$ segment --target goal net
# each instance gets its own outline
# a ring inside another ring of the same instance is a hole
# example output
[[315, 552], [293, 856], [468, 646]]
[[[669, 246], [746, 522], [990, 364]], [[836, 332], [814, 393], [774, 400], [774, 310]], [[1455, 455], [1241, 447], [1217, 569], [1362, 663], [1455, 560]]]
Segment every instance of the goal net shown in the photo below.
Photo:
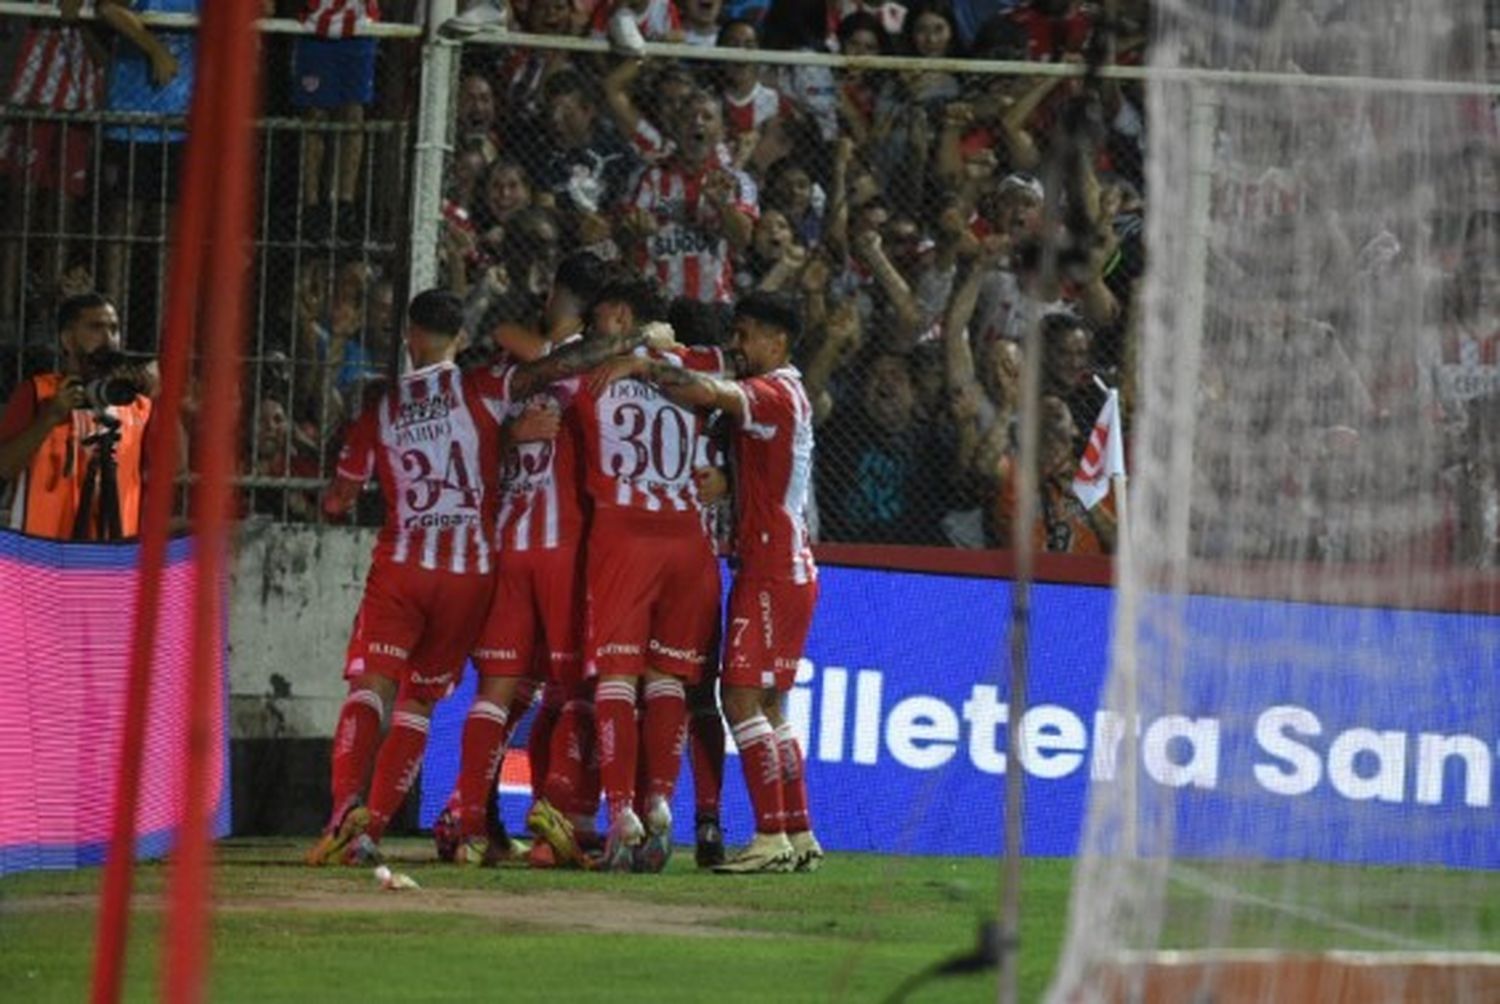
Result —
[[1131, 460], [1131, 530], [1119, 566], [1114, 645], [1105, 703], [1115, 742], [1095, 750], [1090, 811], [1072, 896], [1070, 929], [1053, 1000], [1495, 1000], [1499, 995], [1500, 826], [1496, 826], [1499, 620], [1483, 572], [1495, 566], [1496, 266], [1495, 87], [1485, 90], [1485, 5], [1441, 0], [1239, 2], [1175, 0], [1161, 4], [1152, 45], [1148, 185], [1152, 200]]

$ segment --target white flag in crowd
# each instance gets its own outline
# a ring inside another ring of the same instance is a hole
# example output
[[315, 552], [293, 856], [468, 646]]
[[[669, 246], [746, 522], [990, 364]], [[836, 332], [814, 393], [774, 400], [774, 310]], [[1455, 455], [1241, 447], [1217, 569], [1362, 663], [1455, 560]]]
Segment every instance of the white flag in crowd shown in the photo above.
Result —
[[1094, 508], [1109, 493], [1111, 476], [1125, 476], [1122, 426], [1119, 415], [1118, 391], [1110, 389], [1095, 423], [1087, 445], [1072, 483], [1072, 490], [1088, 510]]

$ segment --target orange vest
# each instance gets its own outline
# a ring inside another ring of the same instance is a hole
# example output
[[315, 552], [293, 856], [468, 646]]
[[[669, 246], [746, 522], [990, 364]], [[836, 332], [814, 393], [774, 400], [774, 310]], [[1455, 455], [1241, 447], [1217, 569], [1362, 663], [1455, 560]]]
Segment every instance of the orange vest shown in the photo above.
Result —
[[[10, 526], [26, 534], [60, 540], [71, 540], [86, 471], [95, 447], [82, 445], [82, 441], [98, 430], [91, 411], [73, 411], [68, 421], [53, 427], [16, 483]], [[108, 409], [120, 423], [120, 440], [115, 449], [122, 536], [133, 537], [138, 533], [141, 498], [141, 478], [145, 432], [152, 408], [150, 400], [139, 395], [132, 404]], [[63, 377], [59, 374], [43, 374], [33, 377], [37, 409], [55, 395]], [[97, 538], [98, 518], [97, 507], [92, 517], [93, 538]]]

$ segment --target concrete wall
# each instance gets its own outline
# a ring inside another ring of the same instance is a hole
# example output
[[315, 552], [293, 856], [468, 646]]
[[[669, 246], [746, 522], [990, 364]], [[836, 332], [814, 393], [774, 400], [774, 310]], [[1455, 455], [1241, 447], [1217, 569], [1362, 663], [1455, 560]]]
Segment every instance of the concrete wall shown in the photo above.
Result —
[[243, 524], [239, 532], [230, 606], [230, 674], [231, 734], [234, 739], [330, 739], [345, 692], [342, 676], [344, 652], [368, 567], [376, 531], [367, 528], [292, 526], [254, 521]]

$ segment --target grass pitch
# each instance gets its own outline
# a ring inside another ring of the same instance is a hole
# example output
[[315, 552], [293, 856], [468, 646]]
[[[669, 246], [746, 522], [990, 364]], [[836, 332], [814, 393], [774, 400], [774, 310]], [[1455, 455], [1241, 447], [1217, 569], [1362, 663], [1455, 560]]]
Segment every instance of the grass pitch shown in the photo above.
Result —
[[[226, 841], [219, 848], [211, 998], [217, 1001], [474, 1001], [478, 1000], [657, 1001], [880, 1000], [924, 968], [974, 945], [979, 919], [994, 913], [999, 867], [992, 860], [831, 854], [822, 872], [811, 875], [736, 877], [697, 873], [688, 848], [660, 877], [465, 869], [430, 862], [431, 843], [392, 841], [395, 868], [416, 878], [420, 891], [382, 892], [368, 869], [309, 870], [298, 863], [301, 847], [288, 842]], [[100, 871], [23, 874], [0, 880], [0, 1000], [73, 1001], [85, 998], [90, 975]], [[1071, 862], [1028, 860], [1021, 977], [1025, 1000], [1039, 999], [1052, 970], [1062, 934]], [[126, 997], [133, 1000], [155, 999], [166, 867], [146, 864], [139, 869]], [[927, 983], [906, 998], [915, 1001], [993, 1001], [997, 979], [991, 971]]]

